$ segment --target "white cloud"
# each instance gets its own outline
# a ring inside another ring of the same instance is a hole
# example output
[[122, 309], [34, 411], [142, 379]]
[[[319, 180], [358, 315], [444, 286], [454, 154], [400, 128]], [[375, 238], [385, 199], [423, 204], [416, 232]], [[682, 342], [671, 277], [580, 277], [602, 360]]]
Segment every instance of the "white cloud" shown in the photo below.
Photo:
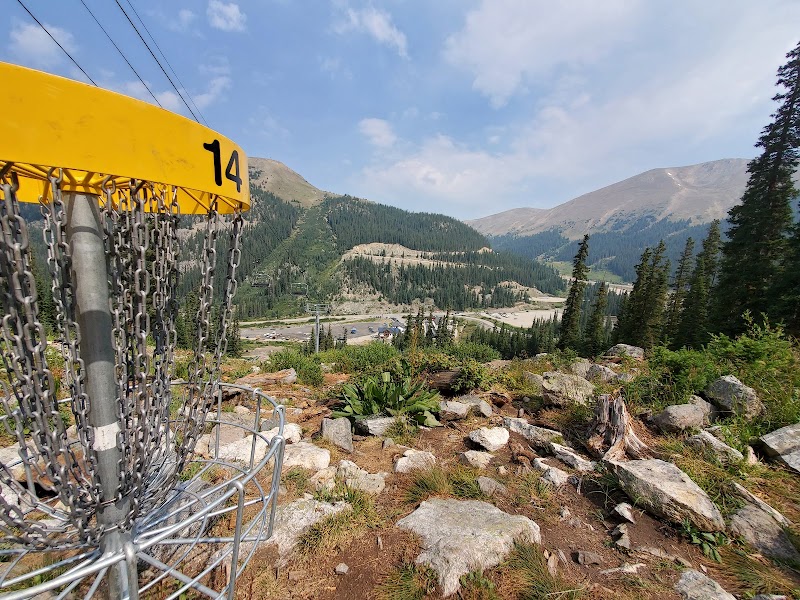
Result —
[[177, 21], [172, 24], [172, 29], [179, 31], [187, 31], [196, 18], [196, 14], [192, 11], [188, 9], [179, 9]]
[[329, 74], [332, 78], [341, 77], [348, 80], [352, 78], [352, 72], [346, 67], [343, 64], [339, 57], [323, 57], [319, 59], [320, 69], [324, 72]]
[[376, 41], [382, 44], [395, 49], [400, 57], [408, 58], [406, 35], [393, 24], [391, 15], [385, 11], [369, 6], [361, 10], [343, 7], [343, 13], [334, 24], [333, 28], [336, 33], [342, 34], [355, 31], [368, 34]]
[[469, 72], [473, 78], [473, 88], [490, 98], [492, 105], [496, 107], [504, 105], [513, 94], [524, 90], [529, 80], [550, 75], [555, 69], [595, 63], [603, 59], [610, 49], [626, 41], [626, 36], [622, 35], [639, 16], [640, 0], [573, 0], [569, 2], [553, 2], [549, 0], [483, 0], [480, 6], [467, 14], [464, 29], [446, 39], [445, 58], [452, 64]]
[[[60, 64], [66, 57], [63, 52], [38, 24], [15, 23], [10, 33], [9, 50], [14, 57], [24, 64], [41, 68], [48, 68]], [[64, 29], [43, 22], [44, 26], [50, 33], [69, 53], [74, 55], [77, 49], [73, 35]]]
[[214, 28], [229, 32], [240, 31], [244, 31], [247, 18], [246, 14], [242, 12], [238, 4], [234, 2], [227, 3], [220, 0], [209, 0], [207, 11], [207, 17], [210, 25]]
[[[167, 110], [188, 116], [189, 112], [180, 96], [173, 90], [157, 90], [150, 81], [145, 81], [147, 87], [139, 79], [120, 82], [102, 82], [103, 86], [147, 102], [153, 102], [153, 97], [147, 89], [149, 87], [161, 106]], [[231, 86], [231, 79], [225, 75], [220, 75], [211, 79], [203, 92], [193, 95], [194, 105], [189, 105], [202, 111], [220, 100]]]
[[290, 132], [273, 116], [267, 107], [263, 106], [259, 106], [254, 116], [248, 118], [248, 123], [251, 129], [256, 133], [268, 139], [287, 138], [290, 136]]
[[194, 101], [198, 108], [202, 110], [218, 101], [230, 87], [232, 83], [230, 77], [222, 75], [209, 80], [206, 90], [201, 93], [194, 96]]
[[370, 143], [375, 146], [381, 148], [389, 148], [395, 144], [397, 138], [391, 127], [390, 123], [382, 119], [372, 118], [365, 118], [360, 121], [358, 125], [360, 133], [365, 136]]

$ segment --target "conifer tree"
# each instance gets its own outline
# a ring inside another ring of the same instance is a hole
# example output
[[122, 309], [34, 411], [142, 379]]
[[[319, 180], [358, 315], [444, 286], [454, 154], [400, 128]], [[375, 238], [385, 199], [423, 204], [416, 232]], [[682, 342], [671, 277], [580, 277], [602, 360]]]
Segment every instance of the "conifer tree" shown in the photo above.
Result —
[[721, 243], [719, 221], [715, 220], [711, 225], [708, 233], [702, 244], [702, 249], [695, 261], [695, 266], [689, 281], [689, 290], [684, 301], [679, 320], [672, 342], [672, 347], [679, 348], [684, 346], [698, 348], [704, 344], [710, 339], [709, 326], [709, 307], [711, 290], [716, 280], [718, 270], [720, 247]]
[[800, 142], [800, 43], [787, 55], [788, 61], [778, 69], [777, 86], [783, 90], [773, 98], [780, 106], [773, 115], [773, 121], [764, 128], [756, 146], [762, 149], [762, 153], [748, 164], [749, 179], [741, 203], [729, 211], [730, 228], [727, 241], [723, 246], [719, 282], [713, 294], [713, 312], [715, 329], [724, 333], [733, 334], [743, 331], [745, 324], [741, 317], [746, 310], [755, 315], [777, 316], [771, 293], [781, 285], [782, 268], [788, 249], [788, 236], [792, 223], [790, 203], [797, 193], [791, 178], [798, 165]]
[[692, 260], [694, 245], [694, 241], [690, 236], [686, 242], [684, 249], [678, 264], [673, 284], [674, 290], [672, 295], [669, 300], [665, 326], [665, 339], [673, 339], [680, 319], [682, 307], [688, 292], [688, 287], [691, 276], [692, 266]]
[[636, 277], [631, 291], [624, 300], [618, 319], [614, 337], [617, 342], [634, 343], [637, 333], [636, 329], [644, 314], [645, 288], [650, 277], [652, 251], [648, 246], [641, 255], [640, 261], [635, 268]]
[[590, 357], [596, 356], [606, 349], [608, 346], [606, 323], [607, 291], [606, 283], [602, 282], [597, 292], [587, 324], [584, 336], [586, 353]]
[[574, 258], [572, 276], [572, 282], [562, 315], [559, 348], [563, 349], [570, 348], [578, 351], [580, 343], [580, 313], [589, 270], [586, 263], [589, 251], [588, 245], [589, 235], [586, 234], [581, 242], [577, 253]]

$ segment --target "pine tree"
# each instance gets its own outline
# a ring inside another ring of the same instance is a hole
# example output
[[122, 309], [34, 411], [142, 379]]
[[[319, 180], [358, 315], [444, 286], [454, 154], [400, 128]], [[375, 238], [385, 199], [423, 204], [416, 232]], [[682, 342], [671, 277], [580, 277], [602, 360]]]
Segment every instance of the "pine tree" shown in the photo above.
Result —
[[708, 233], [702, 244], [702, 249], [695, 261], [695, 266], [689, 281], [689, 287], [672, 342], [672, 347], [679, 348], [684, 346], [698, 348], [704, 344], [710, 339], [709, 326], [709, 312], [710, 294], [718, 273], [720, 247], [721, 243], [719, 221], [715, 220], [711, 225]]
[[608, 347], [607, 331], [606, 324], [607, 290], [606, 283], [602, 282], [597, 292], [587, 324], [584, 336], [586, 354], [591, 357], [597, 356]]
[[665, 326], [664, 339], [673, 339], [679, 322], [684, 301], [688, 292], [688, 286], [691, 276], [692, 265], [691, 264], [694, 246], [694, 241], [690, 236], [687, 240], [677, 268], [673, 284], [674, 290], [669, 300]]
[[788, 62], [778, 69], [777, 85], [784, 90], [773, 98], [781, 104], [773, 115], [773, 122], [765, 127], [756, 145], [763, 153], [748, 164], [749, 179], [740, 205], [734, 206], [729, 212], [730, 228], [727, 241], [723, 246], [719, 283], [714, 291], [714, 324], [716, 329], [725, 333], [733, 334], [743, 331], [745, 325], [741, 317], [746, 310], [755, 315], [775, 316], [776, 307], [770, 293], [781, 287], [782, 268], [788, 249], [788, 235], [792, 226], [791, 201], [797, 194], [792, 181], [792, 176], [798, 165], [800, 142], [800, 43], [787, 56]]
[[631, 291], [624, 300], [620, 312], [614, 338], [618, 342], [633, 343], [638, 336], [637, 327], [643, 318], [645, 310], [644, 306], [645, 300], [645, 289], [651, 274], [651, 262], [652, 252], [651, 248], [646, 248], [641, 255], [640, 261], [635, 268], [636, 277]]
[[559, 342], [559, 348], [563, 349], [570, 348], [578, 351], [580, 343], [580, 314], [584, 293], [586, 287], [589, 270], [586, 263], [589, 251], [588, 244], [589, 237], [587, 233], [581, 242], [577, 253], [574, 258], [572, 276], [572, 282], [565, 305], [561, 321], [561, 330]]

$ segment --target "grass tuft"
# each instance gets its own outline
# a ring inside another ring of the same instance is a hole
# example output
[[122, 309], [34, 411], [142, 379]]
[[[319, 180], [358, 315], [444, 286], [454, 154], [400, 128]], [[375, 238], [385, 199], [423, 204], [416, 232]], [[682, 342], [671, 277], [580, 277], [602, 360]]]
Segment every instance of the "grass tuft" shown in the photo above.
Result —
[[518, 591], [517, 597], [521, 600], [578, 600], [584, 597], [587, 589], [586, 582], [575, 583], [567, 581], [559, 576], [553, 576], [548, 570], [546, 560], [539, 547], [532, 544], [517, 544], [505, 564], [505, 569], [510, 571], [517, 583]]
[[380, 600], [422, 600], [428, 595], [435, 591], [436, 583], [436, 574], [428, 567], [411, 564], [403, 565], [385, 579], [376, 589], [376, 597]]
[[474, 469], [460, 465], [447, 469], [436, 466], [427, 470], [415, 472], [407, 489], [404, 496], [405, 501], [412, 504], [417, 504], [431, 497], [437, 496], [452, 497], [463, 499], [478, 499], [484, 497], [477, 482], [478, 471]]

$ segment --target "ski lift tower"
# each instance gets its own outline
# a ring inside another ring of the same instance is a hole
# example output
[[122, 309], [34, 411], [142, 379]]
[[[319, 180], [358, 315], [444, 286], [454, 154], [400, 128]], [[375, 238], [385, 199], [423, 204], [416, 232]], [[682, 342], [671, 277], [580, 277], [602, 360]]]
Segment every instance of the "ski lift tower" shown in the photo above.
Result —
[[[283, 453], [283, 409], [257, 390], [220, 382], [221, 361], [236, 287], [243, 213], [250, 205], [246, 155], [234, 143], [206, 127], [157, 107], [115, 93], [21, 67], [0, 63], [4, 92], [0, 97], [0, 301], [3, 309], [0, 352], [0, 592], [6, 600], [36, 597], [47, 592], [53, 598], [234, 597], [236, 582], [260, 542], [271, 535]], [[200, 239], [191, 259], [201, 268], [197, 333], [185, 381], [174, 380], [179, 246]], [[227, 423], [222, 403], [232, 395], [250, 409], [251, 420]], [[242, 440], [238, 454], [221, 445], [220, 432], [225, 427], [239, 427]], [[226, 274], [218, 322], [214, 323], [214, 273], [221, 268]], [[48, 339], [42, 320], [45, 300], [55, 308], [54, 340]], [[200, 235], [178, 237], [182, 215], [196, 215], [191, 224]], [[47, 259], [35, 265], [33, 236], [39, 236]], [[37, 288], [34, 272], [49, 275], [50, 289]], [[261, 433], [263, 422], [278, 433], [269, 440]], [[227, 237], [226, 251], [217, 252], [217, 234]], [[37, 204], [41, 217], [22, 205], [27, 202]], [[59, 390], [59, 373], [64, 373], [65, 390]]]

